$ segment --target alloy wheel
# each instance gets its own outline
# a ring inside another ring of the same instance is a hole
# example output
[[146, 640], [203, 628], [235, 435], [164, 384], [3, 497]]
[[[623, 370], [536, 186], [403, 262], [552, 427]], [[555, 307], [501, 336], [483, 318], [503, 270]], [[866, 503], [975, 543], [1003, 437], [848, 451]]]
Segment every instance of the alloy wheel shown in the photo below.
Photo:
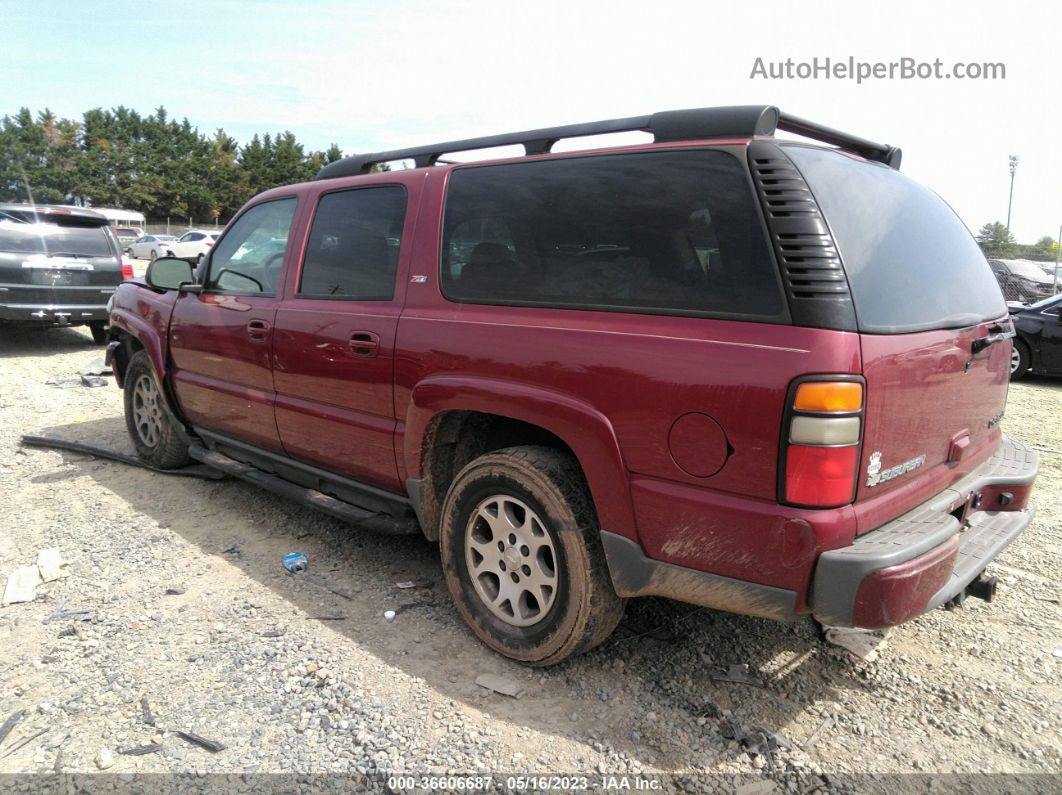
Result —
[[555, 600], [558, 587], [557, 555], [553, 540], [545, 524], [535, 511], [522, 501], [509, 495], [496, 495], [483, 500], [474, 511], [465, 531], [465, 557], [468, 573], [477, 595], [494, 615], [509, 624], [520, 627], [530, 626], [540, 621], [547, 615]]

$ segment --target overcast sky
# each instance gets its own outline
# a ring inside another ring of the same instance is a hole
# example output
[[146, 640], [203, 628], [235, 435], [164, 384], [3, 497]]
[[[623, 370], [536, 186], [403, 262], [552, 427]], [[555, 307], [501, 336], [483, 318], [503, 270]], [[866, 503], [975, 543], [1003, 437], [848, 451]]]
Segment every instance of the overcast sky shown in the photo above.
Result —
[[[569, 2], [265, 2], [229, 3], [215, 1], [172, 4], [84, 2], [5, 3], [0, 13], [6, 68], [0, 87], [0, 115], [28, 106], [78, 118], [88, 108], [125, 105], [147, 114], [160, 104], [209, 133], [220, 126], [242, 141], [255, 132], [290, 130], [310, 148], [324, 148], [333, 141], [351, 153], [520, 129], [688, 107], [762, 103], [904, 149], [903, 171], [937, 190], [975, 232], [984, 222], [1007, 219], [1008, 155], [1019, 155], [1011, 229], [1023, 243], [1057, 234], [1062, 220], [1062, 98], [1062, 10], [1053, 2], [893, 2], [885, 4], [758, 0], [753, 3]], [[867, 61], [941, 60], [946, 73], [955, 62], [1004, 63], [1006, 79], [769, 80], [750, 78], [757, 56], [769, 62], [823, 59]]]

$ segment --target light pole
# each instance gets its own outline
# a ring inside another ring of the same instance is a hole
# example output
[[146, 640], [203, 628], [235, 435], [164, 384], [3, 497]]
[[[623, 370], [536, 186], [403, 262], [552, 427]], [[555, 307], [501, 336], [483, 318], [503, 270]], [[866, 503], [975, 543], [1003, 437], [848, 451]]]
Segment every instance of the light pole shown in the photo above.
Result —
[[1006, 228], [1008, 232], [1010, 231], [1012, 202], [1013, 198], [1013, 194], [1014, 180], [1019, 159], [1018, 156], [1012, 155], [1009, 158], [1010, 188], [1010, 193], [1008, 203], [1008, 211]]

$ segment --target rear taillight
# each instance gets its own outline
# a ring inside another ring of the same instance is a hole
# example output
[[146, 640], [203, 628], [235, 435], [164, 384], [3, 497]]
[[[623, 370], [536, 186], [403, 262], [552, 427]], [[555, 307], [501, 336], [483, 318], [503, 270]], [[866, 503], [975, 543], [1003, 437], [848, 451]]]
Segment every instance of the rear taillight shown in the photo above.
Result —
[[127, 257], [123, 255], [121, 259], [121, 275], [123, 281], [134, 278], [133, 266]]
[[864, 388], [862, 380], [855, 376], [822, 376], [798, 381], [790, 387], [788, 405], [784, 420], [783, 453], [780, 483], [780, 498], [786, 503], [803, 507], [828, 508], [844, 505], [854, 501], [863, 420]]

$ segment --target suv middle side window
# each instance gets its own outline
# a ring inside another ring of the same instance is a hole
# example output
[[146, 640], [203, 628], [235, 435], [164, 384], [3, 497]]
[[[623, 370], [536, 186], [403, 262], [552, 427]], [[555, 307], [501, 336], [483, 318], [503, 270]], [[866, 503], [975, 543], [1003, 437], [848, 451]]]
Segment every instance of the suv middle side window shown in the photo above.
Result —
[[391, 300], [394, 294], [396, 270], [407, 202], [405, 188], [398, 186], [363, 188], [326, 194], [320, 198], [308, 240], [297, 297], [356, 300]]

